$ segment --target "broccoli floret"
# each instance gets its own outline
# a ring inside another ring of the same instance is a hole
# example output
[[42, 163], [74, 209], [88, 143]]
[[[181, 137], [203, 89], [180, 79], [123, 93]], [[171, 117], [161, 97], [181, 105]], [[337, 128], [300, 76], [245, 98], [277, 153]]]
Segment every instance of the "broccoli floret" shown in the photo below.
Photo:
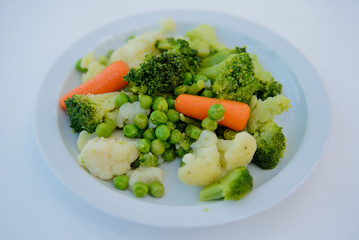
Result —
[[106, 113], [116, 108], [115, 100], [119, 92], [113, 92], [111, 93], [100, 94], [94, 95], [90, 94], [86, 95], [80, 95], [74, 94], [70, 99], [65, 100], [66, 110], [69, 117], [71, 123], [70, 127], [74, 129], [75, 133], [84, 130], [90, 133], [94, 132], [98, 124], [102, 122], [105, 114]]
[[238, 167], [230, 172], [222, 178], [211, 184], [206, 186], [200, 191], [199, 198], [200, 201], [218, 200], [222, 199], [227, 200], [238, 200], [242, 198], [246, 195], [252, 190], [253, 184], [253, 179], [246, 167]]
[[280, 114], [290, 107], [290, 100], [282, 95], [278, 95], [274, 97], [267, 98], [265, 101], [259, 100], [254, 96], [250, 104], [251, 110], [251, 114], [247, 124], [247, 130], [255, 137], [257, 144], [257, 149], [254, 155], [252, 162], [263, 169], [272, 169], [278, 164], [281, 157], [282, 157], [286, 147], [286, 139], [282, 131], [282, 128], [277, 125], [273, 120], [276, 115]]
[[215, 50], [220, 50], [226, 48], [226, 46], [221, 43], [218, 39], [216, 35], [216, 29], [211, 26], [204, 24], [201, 25], [193, 29], [186, 32], [185, 36], [189, 38], [192, 41], [200, 40], [203, 41], [208, 42], [211, 48]]
[[187, 71], [192, 73], [196, 72], [199, 66], [200, 59], [196, 50], [190, 48], [188, 42], [182, 39], [170, 39], [165, 42], [157, 42], [156, 46], [161, 49], [162, 53], [157, 56], [150, 54], [146, 56], [145, 61], [141, 64], [139, 68], [132, 68], [124, 78], [128, 82], [130, 82], [134, 85], [140, 87], [142, 93], [153, 95], [160, 93], [165, 93], [172, 92], [175, 87], [183, 84], [184, 76]]
[[282, 158], [286, 147], [286, 139], [282, 131], [282, 128], [277, 125], [274, 121], [270, 121], [263, 126], [260, 130], [254, 134], [257, 144], [257, 149], [251, 162], [263, 169], [272, 169], [276, 167], [279, 162], [280, 158]]

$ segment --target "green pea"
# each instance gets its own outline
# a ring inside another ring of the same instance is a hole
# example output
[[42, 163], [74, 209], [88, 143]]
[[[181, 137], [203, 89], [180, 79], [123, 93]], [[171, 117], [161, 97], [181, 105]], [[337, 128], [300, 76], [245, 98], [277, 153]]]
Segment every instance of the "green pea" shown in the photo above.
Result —
[[157, 181], [150, 183], [149, 186], [149, 191], [150, 195], [156, 198], [159, 198], [163, 196], [165, 192], [164, 185], [161, 183]]
[[168, 105], [167, 100], [163, 97], [157, 97], [153, 102], [152, 109], [155, 110], [159, 110], [163, 112], [166, 112], [168, 109]]
[[182, 133], [177, 129], [176, 129], [172, 131], [171, 132], [169, 139], [169, 143], [174, 144], [176, 144], [182, 141], [183, 137]]
[[187, 91], [188, 87], [189, 86], [183, 85], [179, 86], [174, 89], [174, 94], [177, 96], [181, 94], [183, 94]]
[[220, 120], [224, 117], [225, 109], [223, 105], [219, 104], [215, 104], [211, 106], [208, 111], [208, 116], [213, 119], [216, 120]]
[[168, 161], [173, 161], [176, 157], [176, 149], [174, 147], [170, 147], [166, 149], [162, 155], [162, 157], [165, 161], [170, 162]]
[[165, 124], [171, 132], [173, 130], [175, 129], [175, 124], [173, 122], [169, 121], [168, 120]]
[[167, 112], [167, 116], [169, 120], [175, 123], [179, 121], [180, 119], [180, 115], [179, 115], [178, 111], [177, 111], [174, 109], [169, 109]]
[[120, 190], [126, 190], [128, 188], [129, 178], [125, 175], [119, 175], [113, 178], [113, 183], [116, 188]]
[[81, 67], [81, 63], [82, 59], [80, 59], [76, 62], [75, 67], [75, 69], [80, 72], [83, 73], [85, 73], [89, 70], [87, 68], [83, 68]]
[[190, 124], [186, 126], [185, 131], [185, 133], [188, 137], [190, 135], [191, 129], [195, 127], [195, 125], [191, 124]]
[[211, 131], [215, 131], [216, 130], [218, 125], [217, 121], [212, 119], [213, 118], [207, 117], [206, 118], [202, 120], [201, 125], [203, 128]]
[[155, 140], [156, 139], [155, 130], [156, 129], [151, 128], [147, 128], [143, 133], [143, 137], [151, 141]]
[[139, 100], [139, 96], [135, 94], [132, 95], [128, 98], [130, 98], [130, 102], [132, 103], [138, 101]]
[[141, 198], [147, 195], [148, 191], [149, 191], [149, 187], [146, 183], [142, 182], [135, 182], [137, 183], [133, 184], [132, 189], [133, 193], [136, 197]]
[[202, 130], [198, 127], [193, 125], [193, 126], [190, 130], [189, 132], [189, 136], [194, 139], [198, 139], [200, 135]]
[[151, 142], [151, 146], [150, 151], [157, 156], [158, 156], [162, 155], [165, 150], [165, 146], [164, 142], [160, 141], [162, 140], [156, 139]]
[[235, 136], [238, 132], [235, 131], [230, 129], [226, 129], [223, 134], [224, 138], [224, 139], [228, 140], [232, 140], [236, 137]]
[[183, 78], [183, 83], [186, 85], [191, 85], [192, 83], [193, 77], [192, 79], [192, 74], [190, 72], [186, 72], [186, 74], [185, 72], [183, 76], [184, 80]]
[[137, 126], [133, 124], [128, 124], [124, 126], [123, 131], [124, 135], [127, 137], [134, 138], [138, 136], [139, 132], [139, 130]]
[[140, 97], [139, 101], [141, 108], [146, 109], [150, 109], [150, 108], [152, 105], [152, 97], [148, 95], [144, 95]]
[[103, 137], [107, 138], [111, 136], [114, 129], [109, 123], [103, 122], [99, 124], [98, 124], [95, 130], [97, 136], [102, 137]]
[[173, 98], [166, 98], [168, 105], [168, 109], [174, 109], [175, 101]]
[[121, 107], [124, 104], [130, 101], [130, 99], [128, 95], [124, 93], [120, 93], [116, 98], [115, 102], [117, 107]]
[[147, 115], [143, 113], [140, 113], [136, 115], [134, 119], [134, 124], [140, 129], [146, 129], [148, 125], [148, 119]]
[[158, 139], [162, 141], [166, 141], [168, 139], [170, 135], [170, 131], [166, 125], [162, 125], [158, 126], [155, 130], [155, 134]]
[[154, 167], [158, 166], [158, 157], [155, 155], [151, 153], [143, 153], [145, 154], [141, 154], [139, 158], [139, 162], [140, 166], [149, 167]]
[[139, 140], [138, 139], [136, 146], [142, 153], [148, 153], [150, 151], [151, 141], [147, 139], [143, 138]]
[[214, 95], [212, 91], [208, 89], [204, 90], [201, 94], [201, 96], [212, 98]]
[[166, 123], [168, 119], [167, 115], [163, 112], [159, 110], [156, 110], [152, 112], [150, 116], [150, 119], [153, 124], [158, 125], [164, 124]]

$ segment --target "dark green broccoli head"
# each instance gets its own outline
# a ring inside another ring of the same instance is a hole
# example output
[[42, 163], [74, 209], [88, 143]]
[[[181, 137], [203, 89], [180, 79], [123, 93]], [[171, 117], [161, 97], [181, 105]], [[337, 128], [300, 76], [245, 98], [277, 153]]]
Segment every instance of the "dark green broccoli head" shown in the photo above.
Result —
[[282, 128], [277, 125], [274, 121], [270, 121], [263, 126], [259, 131], [254, 133], [255, 138], [257, 143], [257, 149], [254, 155], [252, 162], [258, 166], [263, 169], [272, 169], [276, 167], [279, 162], [280, 158], [283, 157], [284, 152], [286, 147], [286, 139], [282, 131]]
[[[172, 92], [175, 87], [183, 84], [184, 76], [186, 72], [194, 73], [199, 66], [200, 59], [198, 56], [197, 51], [190, 48], [188, 43], [184, 40], [178, 39], [176, 40], [172, 39], [167, 42], [169, 45], [167, 50], [163, 49], [163, 52], [159, 56], [147, 55], [144, 62], [140, 66], [139, 68], [132, 68], [124, 78], [128, 82], [130, 82], [136, 86], [140, 86], [142, 92], [152, 95], [160, 93]], [[160, 42], [157, 42], [156, 46], [160, 46]]]
[[112, 93], [101, 94], [95, 95], [78, 95], [76, 94], [72, 97], [66, 100], [65, 99], [66, 110], [71, 122], [70, 127], [74, 129], [76, 133], [85, 130], [90, 133], [94, 132], [98, 124], [102, 122], [104, 117], [104, 114], [116, 108], [115, 100], [119, 92], [114, 92]]
[[253, 184], [253, 179], [246, 167], [238, 167], [230, 172], [222, 178], [215, 182], [203, 188], [200, 193], [199, 198], [200, 201], [218, 200], [222, 199], [227, 200], [238, 200], [242, 198], [246, 195], [252, 190]]

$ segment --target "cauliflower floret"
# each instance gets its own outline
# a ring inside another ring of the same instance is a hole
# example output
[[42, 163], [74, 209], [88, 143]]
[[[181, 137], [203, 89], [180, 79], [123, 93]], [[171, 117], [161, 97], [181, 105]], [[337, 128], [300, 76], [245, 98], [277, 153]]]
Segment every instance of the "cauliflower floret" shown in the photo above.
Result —
[[183, 182], [189, 185], [200, 186], [204, 186], [209, 184], [213, 182], [218, 179], [221, 174], [220, 155], [218, 151], [217, 144], [218, 140], [216, 135], [212, 132], [207, 130], [203, 130], [198, 140], [190, 146], [193, 148], [193, 153], [189, 153], [183, 156], [182, 162], [186, 165], [179, 168], [177, 174], [179, 179]]
[[230, 171], [238, 167], [243, 166], [247, 166], [251, 161], [256, 150], [257, 146], [255, 138], [252, 135], [245, 131], [243, 131], [236, 134], [234, 140], [228, 140], [218, 139], [218, 149], [220, 153], [220, 160], [222, 167], [226, 170]]
[[103, 71], [106, 67], [106, 66], [102, 64], [95, 60], [95, 61], [89, 63], [88, 67], [88, 71], [84, 74], [82, 76], [82, 80], [81, 78], [82, 83], [86, 82], [94, 77]]
[[143, 114], [149, 115], [150, 111], [150, 109], [142, 109], [138, 101], [132, 103], [128, 102], [122, 105], [119, 109], [118, 115], [117, 116], [116, 123], [119, 128], [123, 128], [125, 124], [133, 124], [135, 116], [140, 113], [145, 113]]
[[97, 136], [95, 132], [94, 133], [90, 133], [84, 130], [80, 132], [77, 142], [77, 146], [79, 151], [81, 151], [83, 147], [87, 144], [88, 141], [96, 137]]
[[156, 181], [161, 182], [162, 182], [164, 178], [163, 171], [161, 168], [157, 167], [145, 167], [141, 166], [133, 170], [131, 170], [126, 174], [129, 178], [129, 187], [132, 188], [132, 187], [135, 183], [140, 181], [145, 183], [149, 185], [151, 183]]
[[107, 138], [100, 137], [96, 137], [88, 141], [86, 145], [82, 149], [78, 158], [78, 163], [88, 169], [91, 174], [102, 179], [107, 180], [111, 179], [114, 175], [124, 174], [129, 171], [131, 167], [131, 163], [137, 159], [140, 153], [136, 146], [136, 141], [125, 139], [120, 131], [114, 131], [111, 137]]
[[169, 18], [165, 19], [160, 20], [159, 25], [160, 23], [160, 31], [164, 33], [174, 33], [176, 30], [176, 24], [173, 19]]
[[119, 60], [126, 62], [130, 68], [138, 68], [145, 58], [146, 54], [152, 53], [157, 56], [160, 52], [155, 46], [155, 42], [160, 39], [164, 39], [167, 37], [159, 31], [154, 31], [152, 32], [147, 32], [132, 39], [127, 42], [119, 48], [113, 52], [109, 60], [109, 63]]

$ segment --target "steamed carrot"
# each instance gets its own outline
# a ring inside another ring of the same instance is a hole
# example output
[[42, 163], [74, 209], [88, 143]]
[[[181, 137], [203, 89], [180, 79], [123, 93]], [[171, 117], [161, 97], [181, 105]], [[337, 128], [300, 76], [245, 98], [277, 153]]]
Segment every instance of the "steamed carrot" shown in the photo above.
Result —
[[185, 94], [181, 94], [176, 98], [175, 105], [175, 109], [180, 112], [189, 117], [196, 118], [194, 119], [202, 120], [208, 116], [208, 111], [211, 106], [215, 104], [220, 104], [224, 106], [225, 110], [224, 116], [222, 120], [218, 121], [218, 124], [225, 126], [232, 129], [236, 131], [241, 131], [245, 129], [248, 120], [250, 115], [250, 108], [247, 104], [239, 102], [219, 99], [205, 97]]
[[90, 80], [80, 85], [67, 93], [61, 97], [60, 102], [60, 106], [66, 111], [66, 107], [64, 101], [76, 94], [82, 95], [87, 94], [99, 94], [116, 91], [121, 89], [127, 85], [127, 82], [123, 80], [123, 76], [125, 76], [129, 71], [129, 67], [125, 62], [119, 61], [115, 61], [104, 69], [103, 71]]

